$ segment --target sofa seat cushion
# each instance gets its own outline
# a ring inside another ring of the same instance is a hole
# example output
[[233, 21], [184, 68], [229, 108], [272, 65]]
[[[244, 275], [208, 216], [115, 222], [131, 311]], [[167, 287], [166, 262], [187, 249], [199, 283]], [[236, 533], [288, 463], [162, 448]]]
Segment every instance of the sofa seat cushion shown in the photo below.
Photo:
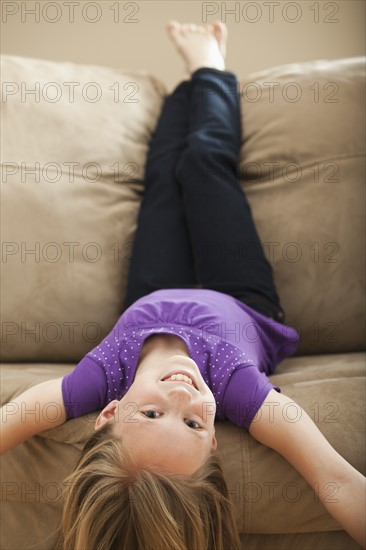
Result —
[[[228, 422], [217, 422], [216, 429], [219, 451], [222, 458], [230, 492], [234, 502], [237, 525], [241, 533], [258, 533], [267, 534], [321, 532], [340, 529], [339, 525], [327, 512], [305, 480], [277, 453], [254, 440], [248, 433]], [[365, 474], [364, 451], [365, 443], [365, 358], [363, 353], [351, 353], [289, 358], [282, 362], [276, 374], [270, 378], [281, 387], [282, 391], [303, 407], [337, 451], [357, 469]], [[17, 510], [16, 518], [24, 517], [24, 522], [33, 522], [38, 525], [37, 517], [50, 518], [50, 525], [57, 525], [58, 509], [60, 505], [62, 480], [73, 467], [86, 440], [93, 432], [97, 412], [67, 422], [58, 428], [44, 432], [5, 454], [2, 458], [2, 480], [7, 492], [3, 500], [4, 511]], [[1, 392], [2, 403], [6, 403], [30, 386], [47, 379], [64, 375], [74, 367], [69, 364], [8, 364], [2, 365]], [[32, 528], [35, 537], [44, 536], [50, 532], [46, 525], [40, 524], [37, 531]], [[335, 497], [337, 489], [330, 479], [329, 498]], [[31, 492], [32, 487], [37, 489], [38, 501]], [[13, 519], [13, 513], [6, 516]]]

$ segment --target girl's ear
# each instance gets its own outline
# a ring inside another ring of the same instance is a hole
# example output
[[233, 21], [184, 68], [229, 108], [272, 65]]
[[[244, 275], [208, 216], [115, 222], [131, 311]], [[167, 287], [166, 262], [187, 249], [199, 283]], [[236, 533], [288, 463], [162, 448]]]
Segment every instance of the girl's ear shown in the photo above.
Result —
[[217, 440], [215, 436], [213, 436], [212, 441], [212, 450], [216, 450], [217, 448]]
[[119, 401], [117, 400], [113, 400], [105, 407], [96, 419], [95, 428], [96, 431], [100, 429], [109, 421], [113, 418], [117, 410], [118, 405]]

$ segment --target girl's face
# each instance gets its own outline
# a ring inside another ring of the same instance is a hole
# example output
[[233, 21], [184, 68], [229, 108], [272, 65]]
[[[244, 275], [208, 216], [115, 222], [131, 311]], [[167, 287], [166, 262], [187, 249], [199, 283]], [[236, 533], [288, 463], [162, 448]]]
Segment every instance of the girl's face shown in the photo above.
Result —
[[[138, 369], [133, 383], [128, 391], [120, 401], [112, 401], [103, 411], [97, 421], [96, 428], [100, 427], [105, 421], [114, 420], [114, 434], [122, 436], [125, 443], [137, 462], [138, 466], [150, 466], [171, 473], [191, 474], [199, 467], [211, 451], [217, 447], [214, 425], [216, 406], [215, 399], [211, 391], [204, 381], [196, 363], [189, 357], [182, 355], [173, 355], [153, 364], [149, 364], [147, 368]], [[173, 372], [184, 372], [192, 378], [193, 384], [180, 380], [166, 380]]]

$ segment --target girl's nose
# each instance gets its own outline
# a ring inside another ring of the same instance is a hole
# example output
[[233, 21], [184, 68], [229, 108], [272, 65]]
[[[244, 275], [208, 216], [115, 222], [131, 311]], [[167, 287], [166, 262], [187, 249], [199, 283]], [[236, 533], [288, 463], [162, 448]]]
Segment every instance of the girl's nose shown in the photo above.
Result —
[[189, 388], [185, 388], [183, 384], [175, 385], [172, 384], [172, 387], [168, 389], [168, 397], [181, 400], [184, 401], [189, 402], [192, 400], [192, 396], [190, 391]]

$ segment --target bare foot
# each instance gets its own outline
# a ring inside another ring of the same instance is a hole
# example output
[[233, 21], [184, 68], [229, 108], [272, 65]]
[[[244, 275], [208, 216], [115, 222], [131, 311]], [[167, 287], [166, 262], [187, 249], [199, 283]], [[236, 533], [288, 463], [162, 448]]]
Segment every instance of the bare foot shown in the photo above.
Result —
[[226, 58], [226, 45], [228, 34], [227, 26], [223, 23], [220, 21], [215, 21], [212, 25], [212, 30], [218, 43], [220, 51], [224, 59]]
[[205, 26], [192, 24], [181, 24], [175, 21], [170, 21], [167, 26], [168, 33], [186, 62], [187, 68], [190, 74], [199, 69], [204, 67], [225, 70], [225, 64], [227, 33], [226, 25], [219, 21], [217, 21], [210, 25]]

